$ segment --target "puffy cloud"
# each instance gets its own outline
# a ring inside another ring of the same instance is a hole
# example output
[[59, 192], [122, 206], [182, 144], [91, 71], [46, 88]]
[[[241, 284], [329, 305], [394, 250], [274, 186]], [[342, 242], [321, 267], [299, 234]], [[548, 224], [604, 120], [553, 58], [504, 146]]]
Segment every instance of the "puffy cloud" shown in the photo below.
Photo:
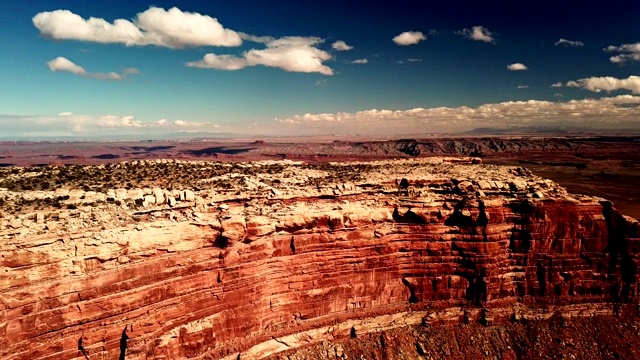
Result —
[[620, 79], [613, 77], [590, 77], [567, 82], [566, 86], [580, 88], [597, 93], [603, 91], [609, 92], [619, 90], [628, 90], [635, 94], [640, 94], [640, 76], [634, 76], [632, 75], [625, 79]]
[[495, 43], [495, 38], [493, 37], [493, 33], [489, 31], [486, 27], [480, 26], [474, 26], [470, 29], [466, 29], [466, 28], [462, 30], [457, 32], [457, 33], [466, 37], [471, 40], [484, 42], [491, 43]]
[[562, 45], [566, 47], [579, 47], [584, 46], [584, 43], [580, 41], [573, 41], [561, 38], [555, 43], [555, 46], [559, 46]]
[[43, 35], [60, 40], [73, 40], [88, 41], [102, 43], [122, 43], [129, 46], [143, 43], [145, 37], [141, 30], [129, 20], [119, 19], [115, 20], [113, 24], [108, 22], [104, 19], [92, 17], [86, 20], [68, 10], [57, 10], [49, 12], [42, 12], [35, 15], [32, 20], [34, 25]]
[[366, 58], [362, 58], [364, 59], [359, 59], [352, 61], [352, 64], [366, 64], [368, 63], [368, 59]]
[[129, 115], [125, 116], [108, 115], [104, 116], [98, 118], [95, 123], [99, 127], [113, 128], [126, 127], [134, 127], [138, 128], [143, 126], [143, 123], [135, 120], [134, 116]]
[[562, 82], [557, 82], [551, 85], [549, 86], [552, 88], [558, 88], [563, 86]]
[[138, 74], [140, 73], [138, 69], [134, 68], [126, 68], [121, 71], [125, 74]]
[[46, 63], [50, 70], [55, 72], [62, 71], [70, 72], [79, 76], [93, 78], [99, 80], [123, 80], [126, 78], [126, 74], [138, 74], [137, 70], [133, 68], [124, 69], [122, 74], [114, 72], [104, 73], [89, 73], [82, 67], [63, 57], [58, 57]]
[[324, 41], [316, 37], [297, 37], [293, 36], [275, 39], [266, 37], [260, 39], [265, 41], [266, 49], [252, 49], [243, 53], [241, 57], [237, 56], [229, 55], [206, 54], [202, 60], [185, 63], [187, 67], [209, 68], [223, 70], [238, 70], [250, 66], [262, 65], [263, 66], [280, 68], [286, 71], [310, 73], [317, 72], [326, 75], [333, 75], [333, 70], [322, 63], [333, 58], [329, 53], [314, 46]]
[[179, 48], [203, 46], [238, 46], [242, 44], [242, 40], [239, 34], [232, 30], [224, 28], [215, 18], [197, 13], [184, 12], [175, 7], [168, 10], [156, 7], [151, 7], [138, 15], [131, 21], [123, 19], [117, 19], [112, 23], [100, 18], [91, 17], [87, 20], [68, 10], [59, 10], [37, 13], [32, 20], [34, 25], [42, 34], [54, 39], [65, 40], [75, 40], [102, 43], [117, 43], [129, 46], [136, 46], [153, 45], [171, 48]]
[[507, 65], [507, 69], [511, 71], [523, 71], [528, 70], [527, 66], [521, 63], [515, 63]]
[[175, 7], [167, 11], [161, 8], [151, 7], [145, 12], [138, 14], [136, 24], [140, 29], [144, 30], [151, 44], [165, 46], [172, 48], [180, 48], [190, 46], [238, 46], [242, 44], [240, 36], [234, 31], [229, 29], [225, 29], [216, 19], [209, 16], [196, 13], [184, 12]]
[[517, 89], [525, 89], [530, 87], [527, 85], [519, 85], [518, 84]]
[[271, 36], [258, 36], [241, 32], [237, 33], [240, 35], [241, 39], [248, 41], [265, 44], [271, 42], [275, 40], [275, 38]]
[[91, 74], [92, 76], [93, 77], [99, 80], [122, 80], [126, 77], [125, 76], [121, 74], [113, 72], [108, 72], [110, 73], [95, 73]]
[[45, 116], [22, 116], [0, 115], [0, 122], [7, 122], [3, 127], [3, 133], [0, 137], [4, 138], [41, 137], [61, 136], [70, 137], [106, 137], [124, 135], [138, 135], [143, 136], [173, 133], [196, 128], [202, 131], [219, 131], [217, 124], [201, 122], [178, 120], [171, 122], [165, 119], [154, 121], [145, 121], [136, 119], [133, 115], [95, 115], [77, 114], [70, 112], [62, 112], [57, 115]]
[[380, 110], [376, 109], [360, 111], [351, 113], [347, 112], [297, 115], [290, 117], [276, 120], [284, 126], [288, 126], [291, 132], [325, 133], [402, 134], [433, 132], [466, 131], [481, 127], [522, 126], [568, 126], [602, 128], [640, 128], [637, 118], [640, 114], [640, 96], [622, 95], [597, 99], [572, 100], [564, 102], [531, 100], [525, 101], [511, 101], [481, 105], [477, 107], [460, 106], [456, 107], [418, 108], [406, 110]]
[[86, 76], [87, 74], [86, 70], [80, 66], [77, 65], [71, 61], [63, 57], [58, 57], [46, 63], [50, 70], [55, 72], [59, 71], [63, 71], [70, 72], [77, 75], [82, 76]]
[[605, 51], [610, 52], [615, 52], [620, 53], [609, 58], [612, 63], [625, 63], [629, 61], [640, 61], [640, 43], [635, 43], [633, 44], [623, 44], [619, 46], [615, 46], [611, 45], [604, 49]]
[[615, 46], [611, 45], [606, 48], [605, 47], [605, 51], [612, 52], [640, 52], [640, 43], [635, 43], [633, 44], [623, 44], [619, 46]]
[[313, 46], [324, 41], [319, 38], [313, 37], [284, 37], [267, 43], [267, 49], [261, 50], [252, 49], [245, 53], [244, 56], [250, 66], [261, 65], [271, 67], [281, 68], [286, 71], [310, 73], [317, 72], [326, 75], [333, 75], [333, 70], [321, 62], [333, 59], [330, 54]]
[[338, 40], [331, 45], [334, 50], [341, 51], [346, 51], [351, 50], [354, 48], [351, 46], [347, 45], [344, 41], [340, 40]]
[[392, 41], [398, 45], [405, 46], [417, 44], [421, 41], [428, 39], [422, 32], [416, 31], [408, 31], [400, 34], [394, 37]]
[[[265, 44], [266, 49], [252, 49], [245, 52], [240, 56], [230, 55], [206, 54], [201, 61], [188, 62], [186, 66], [227, 70], [237, 70], [250, 66], [260, 65], [279, 68], [286, 71], [311, 73], [316, 72], [327, 75], [332, 75], [334, 71], [322, 62], [332, 59], [332, 55], [314, 46], [325, 41], [316, 37], [291, 37], [274, 38], [270, 36], [257, 36], [226, 29], [216, 19], [209, 16], [191, 12], [184, 12], [175, 7], [168, 10], [152, 6], [147, 10], [138, 14], [133, 20], [117, 19], [112, 23], [100, 18], [85, 19], [67, 10], [58, 10], [39, 13], [33, 17], [33, 22], [43, 35], [56, 39], [88, 41], [102, 43], [116, 43], [132, 46], [153, 45], [177, 49], [178, 48], [208, 46], [240, 46], [244, 40]], [[77, 75], [93, 77], [99, 79], [119, 80], [124, 79], [126, 74], [138, 74], [137, 69], [129, 68], [120, 73], [80, 73], [81, 67], [73, 68]], [[353, 48], [342, 41], [336, 41], [332, 47], [337, 50], [348, 50]], [[60, 71], [71, 71], [70, 64], [55, 64]]]
[[190, 122], [182, 120], [177, 120], [172, 123], [176, 126], [183, 127], [195, 127], [203, 125], [201, 124], [203, 123], [195, 122]]
[[218, 55], [211, 53], [204, 55], [203, 60], [185, 63], [189, 67], [208, 68], [222, 70], [237, 70], [242, 69], [249, 66], [247, 60], [244, 58], [237, 57], [232, 55]]

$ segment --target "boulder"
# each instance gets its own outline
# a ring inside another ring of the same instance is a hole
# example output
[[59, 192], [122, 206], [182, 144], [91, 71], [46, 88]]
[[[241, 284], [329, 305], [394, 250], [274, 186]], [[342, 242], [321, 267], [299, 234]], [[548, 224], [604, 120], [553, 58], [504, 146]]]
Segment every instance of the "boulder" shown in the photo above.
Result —
[[267, 217], [263, 216], [255, 216], [250, 218], [246, 222], [246, 235], [247, 239], [254, 240], [260, 237], [264, 236], [269, 235], [275, 232], [275, 228], [273, 220]]
[[246, 233], [246, 225], [244, 217], [238, 215], [234, 215], [226, 219], [221, 220], [221, 236], [227, 239], [229, 245], [242, 241], [245, 237]]
[[144, 195], [143, 206], [146, 207], [147, 207], [151, 205], [155, 205], [155, 196], [151, 195], [146, 195], [145, 197]]
[[127, 199], [128, 193], [127, 189], [121, 188], [119, 188], [115, 190], [115, 198], [118, 200], [123, 200]]
[[86, 191], [84, 195], [84, 202], [87, 203], [91, 203], [95, 201], [96, 201], [96, 194], [98, 194], [94, 191]]
[[64, 197], [69, 195], [69, 189], [60, 188], [55, 190], [54, 195], [56, 197]]
[[525, 181], [518, 179], [514, 179], [508, 182], [509, 186], [512, 191], [523, 191], [527, 190], [527, 185]]
[[144, 193], [142, 190], [142, 189], [137, 188], [135, 189], [131, 189], [127, 191], [127, 193], [126, 198], [129, 199], [135, 200], [140, 199], [142, 199], [144, 195]]
[[152, 189], [153, 195], [155, 198], [155, 204], [164, 204], [165, 202], [166, 201], [164, 191], [163, 193], [162, 189], [156, 187]]
[[462, 181], [457, 184], [456, 187], [461, 193], [471, 193], [475, 191], [475, 188], [473, 184], [469, 181], [465, 181], [467, 180], [463, 181]]
[[194, 201], [195, 199], [195, 195], [193, 191], [189, 190], [184, 190], [183, 192], [183, 196], [185, 201]]
[[489, 181], [481, 180], [476, 182], [480, 190], [490, 190], [492, 187], [491, 183]]

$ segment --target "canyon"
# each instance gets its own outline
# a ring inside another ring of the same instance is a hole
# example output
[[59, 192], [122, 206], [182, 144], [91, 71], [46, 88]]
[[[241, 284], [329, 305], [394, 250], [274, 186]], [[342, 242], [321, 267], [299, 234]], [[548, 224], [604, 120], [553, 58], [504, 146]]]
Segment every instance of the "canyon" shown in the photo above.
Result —
[[[3, 216], [0, 220], [0, 357], [4, 359], [111, 359], [121, 352], [124, 337], [127, 359], [259, 359], [292, 354], [330, 341], [378, 336], [418, 327], [429, 329], [461, 323], [474, 327], [606, 316], [634, 319], [639, 314], [637, 268], [640, 263], [640, 224], [604, 198], [569, 193], [561, 186], [522, 167], [491, 165], [476, 157], [433, 157], [408, 159], [323, 163], [271, 160], [223, 163], [200, 160], [142, 160], [73, 167], [74, 174], [67, 167], [7, 168], [1, 171], [0, 194]], [[404, 358], [418, 358], [432, 350], [412, 344]], [[115, 180], [119, 173], [145, 172], [145, 177]], [[25, 190], [25, 178], [30, 185], [46, 180], [49, 186]], [[324, 358], [345, 358], [344, 352], [333, 349]], [[497, 357], [497, 348], [489, 348], [478, 356]], [[64, 176], [74, 182], [50, 180]]]

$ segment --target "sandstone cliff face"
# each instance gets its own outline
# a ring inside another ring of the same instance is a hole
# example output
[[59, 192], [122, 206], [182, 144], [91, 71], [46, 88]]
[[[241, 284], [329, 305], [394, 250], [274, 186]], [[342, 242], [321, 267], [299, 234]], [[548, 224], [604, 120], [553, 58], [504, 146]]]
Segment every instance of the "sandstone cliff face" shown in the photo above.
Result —
[[526, 306], [536, 304], [573, 309], [576, 313], [602, 308], [592, 304], [638, 302], [637, 268], [640, 245], [638, 221], [620, 215], [610, 203], [601, 199], [565, 195], [554, 186], [531, 189], [528, 185], [541, 181], [519, 170], [494, 169], [490, 171], [477, 165], [455, 165], [463, 167], [479, 167], [471, 173], [514, 175], [484, 184], [473, 178], [449, 180], [435, 177], [425, 163], [410, 171], [390, 162], [387, 171], [403, 170], [408, 182], [397, 186], [388, 178], [371, 176], [353, 187], [342, 186], [338, 195], [314, 197], [285, 192], [256, 202], [221, 199], [204, 206], [182, 209], [183, 221], [175, 221], [175, 216], [146, 222], [115, 224], [64, 231], [22, 235], [17, 230], [6, 231], [0, 246], [0, 358], [6, 359], [84, 359], [78, 348], [79, 338], [90, 359], [112, 359], [119, 353], [121, 333], [126, 325], [128, 337], [127, 359], [228, 358], [261, 358], [292, 347], [308, 345], [333, 335], [346, 335], [352, 327], [362, 332], [417, 323], [467, 320], [488, 322], [527, 316]]

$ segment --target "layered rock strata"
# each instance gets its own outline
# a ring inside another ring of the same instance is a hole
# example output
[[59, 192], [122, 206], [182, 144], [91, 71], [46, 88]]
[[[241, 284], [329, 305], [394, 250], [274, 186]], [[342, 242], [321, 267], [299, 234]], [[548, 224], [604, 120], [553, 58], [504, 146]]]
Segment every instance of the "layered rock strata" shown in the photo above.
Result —
[[[296, 346], [304, 346], [331, 337], [419, 323], [433, 324], [451, 321], [490, 322], [549, 315], [562, 310], [574, 315], [613, 312], [638, 302], [637, 270], [640, 226], [637, 221], [619, 214], [610, 202], [602, 199], [569, 195], [556, 185], [522, 170], [429, 158], [421, 161], [390, 161], [369, 163], [359, 183], [318, 185], [325, 174], [290, 162], [281, 174], [264, 175], [258, 170], [249, 181], [258, 184], [279, 176], [279, 183], [238, 191], [201, 190], [183, 201], [184, 207], [129, 208], [126, 204], [76, 209], [78, 217], [48, 218], [42, 224], [23, 218], [22, 227], [6, 225], [0, 233], [0, 355], [2, 359], [84, 359], [113, 359], [121, 350], [122, 329], [127, 329], [127, 359], [228, 358], [262, 358]], [[342, 171], [346, 165], [332, 164], [323, 172]]]

